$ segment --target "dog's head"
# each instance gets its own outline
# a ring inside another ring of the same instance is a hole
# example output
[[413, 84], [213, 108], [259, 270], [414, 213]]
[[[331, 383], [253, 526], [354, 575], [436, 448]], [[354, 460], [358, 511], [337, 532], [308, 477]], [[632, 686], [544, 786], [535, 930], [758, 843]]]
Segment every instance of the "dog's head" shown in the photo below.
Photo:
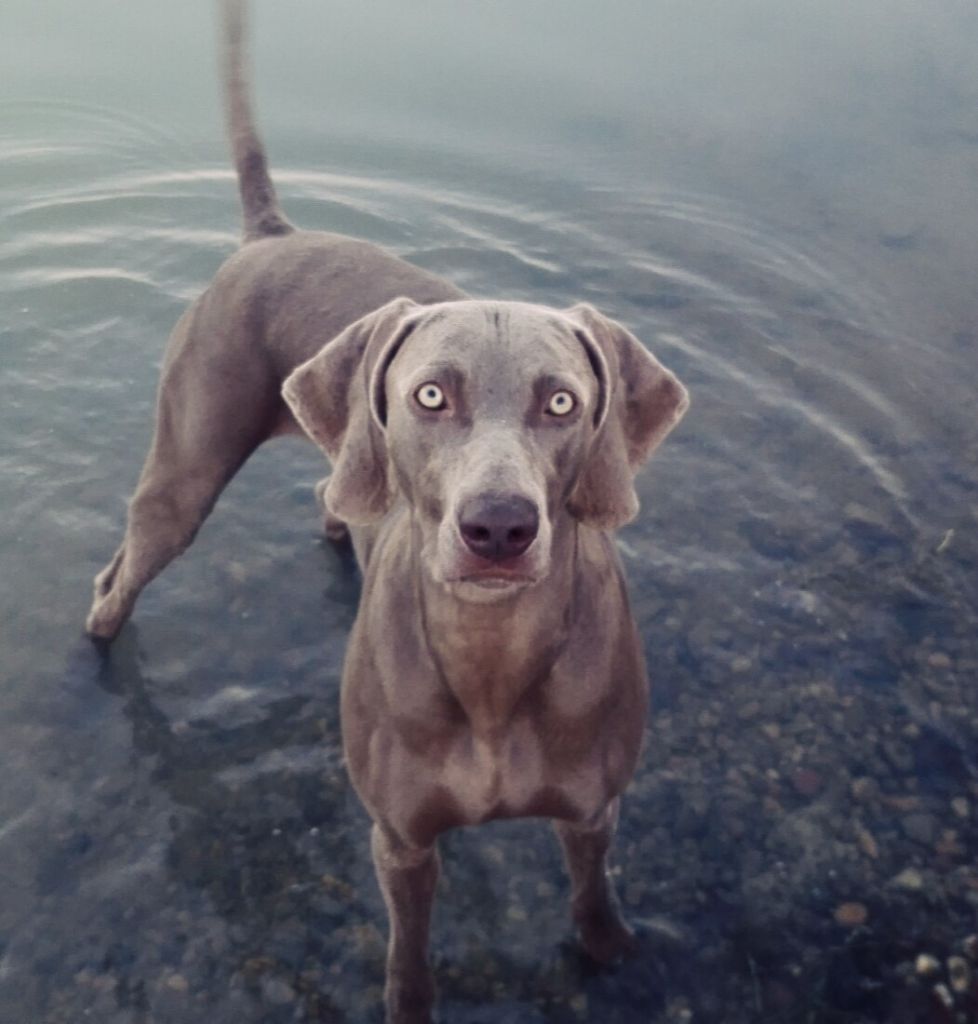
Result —
[[554, 525], [565, 512], [592, 528], [612, 529], [632, 519], [639, 508], [632, 481], [637, 470], [683, 415], [689, 402], [684, 387], [626, 329], [584, 304], [562, 311], [522, 303], [464, 300], [422, 307], [402, 297], [357, 321], [289, 376], [282, 391], [299, 422], [335, 465], [325, 496], [330, 511], [350, 524], [367, 524], [385, 515], [399, 492], [411, 506], [422, 540], [425, 563], [435, 581], [458, 586], [460, 595], [483, 598], [534, 583], [547, 574]]

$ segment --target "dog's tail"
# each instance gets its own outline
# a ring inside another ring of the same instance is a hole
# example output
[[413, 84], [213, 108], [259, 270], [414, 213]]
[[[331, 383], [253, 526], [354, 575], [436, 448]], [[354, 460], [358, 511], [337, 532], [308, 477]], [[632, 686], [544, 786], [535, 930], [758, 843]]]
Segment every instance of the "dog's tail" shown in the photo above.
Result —
[[245, 242], [264, 237], [291, 233], [294, 229], [281, 211], [268, 170], [265, 151], [254, 127], [246, 70], [246, 0], [220, 0], [223, 26], [223, 71], [228, 131], [238, 179], [243, 212]]

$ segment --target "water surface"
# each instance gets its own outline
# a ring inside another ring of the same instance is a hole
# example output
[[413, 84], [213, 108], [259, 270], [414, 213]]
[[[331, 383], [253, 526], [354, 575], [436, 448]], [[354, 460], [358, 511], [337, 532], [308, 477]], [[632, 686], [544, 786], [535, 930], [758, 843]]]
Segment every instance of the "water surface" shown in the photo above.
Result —
[[[631, 917], [666, 915], [693, 938], [680, 950], [654, 946], [615, 973], [594, 973], [571, 943], [559, 850], [540, 822], [507, 823], [447, 836], [433, 950], [444, 1021], [945, 1021], [936, 987], [978, 926], [976, 641], [978, 142], [978, 11], [970, 4], [733, 2], [722, 6], [649, 3], [398, 3], [258, 4], [254, 25], [258, 106], [283, 204], [297, 224], [365, 236], [481, 295], [566, 305], [585, 299], [628, 324], [691, 388], [694, 408], [639, 481], [644, 512], [619, 538], [654, 683], [646, 756], [625, 803], [615, 869]], [[222, 136], [210, 8], [186, 1], [160, 6], [7, 0], [0, 37], [0, 502], [0, 880], [0, 1020], [4, 1024], [379, 1021], [385, 922], [367, 851], [367, 821], [342, 772], [337, 681], [359, 587], [354, 567], [320, 539], [311, 488], [325, 467], [313, 448], [294, 440], [268, 444], [233, 482], [189, 553], [152, 585], [106, 659], [80, 637], [92, 578], [114, 549], [149, 437], [157, 372], [171, 324], [236, 245], [239, 212]], [[953, 994], [961, 1020], [978, 1013], [974, 988]], [[918, 979], [912, 963], [921, 952], [938, 958], [938, 974]]]

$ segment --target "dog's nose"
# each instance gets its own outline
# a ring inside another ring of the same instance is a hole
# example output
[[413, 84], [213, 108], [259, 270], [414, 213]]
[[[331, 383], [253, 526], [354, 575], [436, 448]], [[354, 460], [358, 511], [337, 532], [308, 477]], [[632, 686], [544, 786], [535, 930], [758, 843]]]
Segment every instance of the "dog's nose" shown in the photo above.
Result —
[[525, 552], [538, 534], [539, 516], [535, 504], [528, 499], [515, 495], [484, 495], [468, 499], [460, 507], [458, 519], [460, 532], [469, 550], [480, 557], [497, 562], [516, 557]]

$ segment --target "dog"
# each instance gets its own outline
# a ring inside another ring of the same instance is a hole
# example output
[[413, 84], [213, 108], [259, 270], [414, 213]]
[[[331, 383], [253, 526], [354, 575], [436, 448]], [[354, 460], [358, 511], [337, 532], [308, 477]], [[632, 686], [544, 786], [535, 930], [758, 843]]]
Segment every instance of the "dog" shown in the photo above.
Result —
[[430, 1022], [435, 988], [428, 962], [429, 920], [438, 872], [437, 839], [444, 830], [505, 817], [552, 818], [571, 879], [572, 912], [586, 953], [603, 964], [629, 950], [635, 937], [622, 917], [606, 865], [622, 793], [634, 772], [646, 720], [649, 682], [611, 532], [637, 514], [634, 475], [687, 410], [687, 390], [627, 329], [585, 304], [562, 310], [526, 303], [469, 298], [452, 284], [357, 239], [294, 229], [278, 204], [252, 118], [245, 69], [242, 0], [224, 0], [225, 82], [229, 128], [243, 209], [244, 241], [173, 329], [162, 370], [155, 435], [129, 510], [124, 542], [98, 577], [86, 631], [105, 642], [117, 635], [143, 587], [188, 546], [223, 488], [256, 447], [273, 436], [294, 433], [309, 436], [328, 455], [333, 471], [316, 489], [329, 537], [350, 536], [363, 576], [363, 593], [346, 655], [341, 696], [343, 743], [351, 781], [373, 820], [371, 846], [390, 921], [385, 1001], [388, 1024]]

